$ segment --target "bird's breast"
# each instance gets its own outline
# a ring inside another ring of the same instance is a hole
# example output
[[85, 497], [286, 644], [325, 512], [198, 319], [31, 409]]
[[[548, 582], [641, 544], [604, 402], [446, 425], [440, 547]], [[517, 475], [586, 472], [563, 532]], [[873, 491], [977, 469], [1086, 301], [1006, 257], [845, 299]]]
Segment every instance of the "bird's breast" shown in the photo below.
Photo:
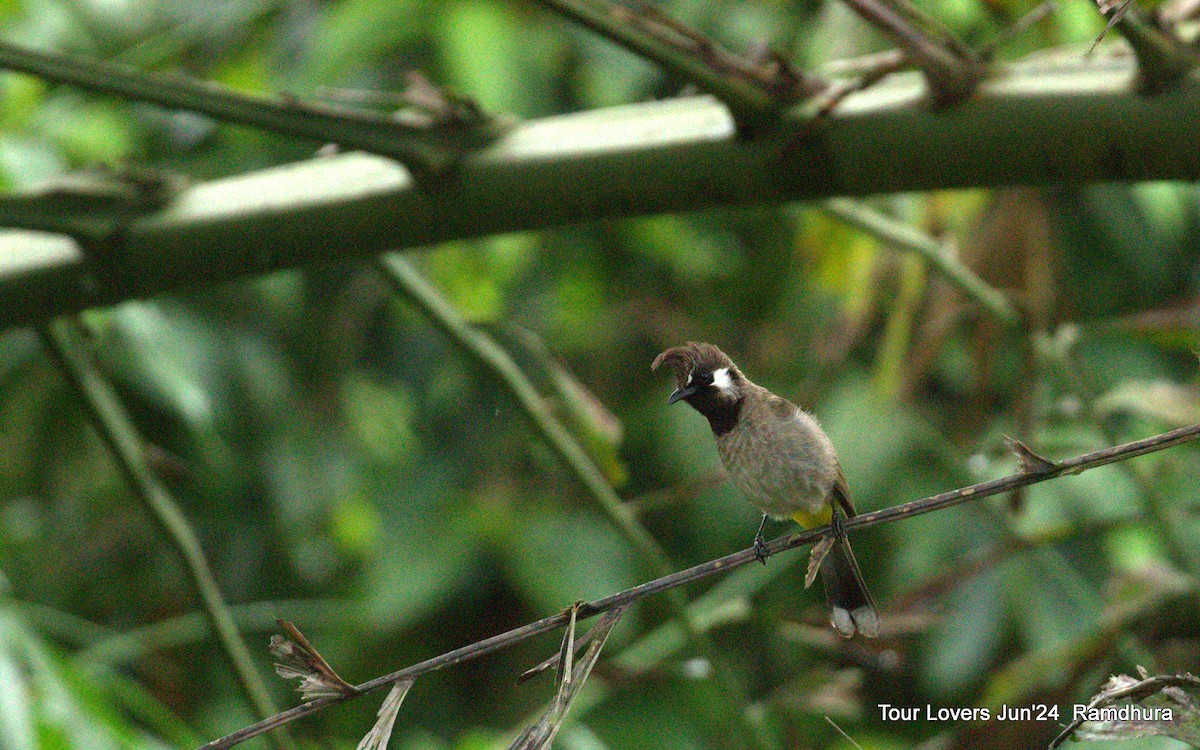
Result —
[[717, 438], [717, 448], [729, 478], [748, 500], [763, 512], [777, 518], [790, 518], [798, 511], [815, 512], [827, 503], [836, 472], [836, 459], [827, 454], [826, 443], [797, 431], [778, 431], [747, 429], [742, 425]]

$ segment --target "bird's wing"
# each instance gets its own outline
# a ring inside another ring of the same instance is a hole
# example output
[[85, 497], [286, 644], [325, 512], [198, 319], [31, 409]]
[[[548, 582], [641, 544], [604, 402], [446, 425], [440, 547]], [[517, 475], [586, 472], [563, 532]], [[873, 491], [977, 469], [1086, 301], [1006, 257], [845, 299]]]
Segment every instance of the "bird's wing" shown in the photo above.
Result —
[[847, 518], [851, 518], [857, 515], [855, 507], [849, 491], [847, 480], [839, 462], [837, 469], [837, 476], [831, 491], [832, 499], [842, 510]]
[[[831, 501], [839, 507], [847, 518], [854, 517], [857, 513], [849, 490], [848, 483], [839, 461], [837, 465], [837, 472], [831, 492]], [[776, 418], [783, 421], [795, 420], [801, 409], [786, 399], [772, 394], [768, 399], [768, 411]]]

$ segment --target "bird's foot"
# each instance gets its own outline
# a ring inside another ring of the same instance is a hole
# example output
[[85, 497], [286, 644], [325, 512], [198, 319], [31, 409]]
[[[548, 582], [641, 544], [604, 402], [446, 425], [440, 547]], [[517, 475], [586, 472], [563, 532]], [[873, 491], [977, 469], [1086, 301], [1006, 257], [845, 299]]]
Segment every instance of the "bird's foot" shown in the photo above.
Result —
[[839, 514], [835, 512], [832, 517], [830, 523], [833, 537], [839, 542], [844, 541], [847, 535], [844, 526], [845, 519]]
[[753, 546], [756, 557], [758, 561], [765, 565], [769, 555], [768, 545], [760, 533], [754, 538]]
[[754, 538], [753, 545], [756, 557], [761, 564], [766, 564], [769, 553], [767, 544], [763, 536], [763, 532], [768, 520], [768, 516], [764, 512], [762, 520]]

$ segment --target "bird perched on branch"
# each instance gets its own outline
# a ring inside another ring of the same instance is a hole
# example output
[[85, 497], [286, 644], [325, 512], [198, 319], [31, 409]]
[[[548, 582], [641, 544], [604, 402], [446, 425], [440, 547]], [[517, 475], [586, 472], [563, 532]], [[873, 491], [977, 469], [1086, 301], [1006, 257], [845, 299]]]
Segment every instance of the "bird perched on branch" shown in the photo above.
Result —
[[[791, 518], [806, 529], [833, 522], [836, 532], [814, 548], [814, 562], [818, 564], [831, 608], [830, 623], [838, 634], [848, 638], [858, 632], [871, 638], [879, 634], [879, 615], [837, 516], [840, 512], [848, 518], [857, 515], [834, 447], [815, 419], [797, 406], [748, 380], [729, 357], [713, 344], [691, 342], [662, 352], [653, 362], [652, 370], [666, 364], [673, 370], [677, 387], [667, 402], [685, 401], [707, 418], [714, 434], [720, 458], [730, 479], [764, 515], [753, 544], [762, 562], [766, 562], [766, 546], [761, 535], [768, 517], [779, 519]], [[813, 571], [805, 581], [812, 583]]]

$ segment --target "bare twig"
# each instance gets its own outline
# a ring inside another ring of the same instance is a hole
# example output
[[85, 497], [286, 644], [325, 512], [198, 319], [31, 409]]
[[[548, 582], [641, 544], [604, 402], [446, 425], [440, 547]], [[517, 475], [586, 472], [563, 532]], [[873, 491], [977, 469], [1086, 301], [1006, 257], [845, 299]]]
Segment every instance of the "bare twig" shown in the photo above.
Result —
[[[909, 65], [909, 59], [902, 50], [893, 49], [851, 61], [841, 69], [847, 72], [858, 72], [858, 76], [855, 80], [834, 82], [813, 98], [813, 110], [818, 118], [828, 118], [840, 104], [853, 94], [866, 90], [891, 74], [899, 71]], [[835, 63], [828, 66], [836, 70]]]
[[1001, 30], [999, 34], [980, 48], [979, 53], [981, 59], [990, 60], [999, 48], [1027, 31], [1045, 18], [1056, 12], [1057, 6], [1053, 0], [1045, 0], [1040, 4], [1019, 18], [1011, 25]]
[[1117, 2], [1098, 2], [1097, 5], [1102, 14], [1112, 13], [1105, 27], [1097, 36], [1088, 50], [1086, 54], [1090, 55], [1094, 52], [1096, 47], [1113, 27], [1123, 19], [1126, 13], [1134, 7], [1133, 0], [1120, 0]]
[[332, 695], [336, 696], [352, 693], [354, 688], [336, 673], [324, 658], [295, 625], [287, 620], [277, 619], [277, 625], [286, 633], [286, 637], [277, 634], [272, 636], [269, 649], [280, 661], [275, 664], [277, 674], [284, 679], [300, 679], [299, 691], [305, 700]]
[[[815, 110], [822, 117], [827, 116], [849, 95], [869, 88], [888, 75], [914, 63], [910, 54], [902, 49], [892, 49], [849, 60], [832, 61], [824, 66], [823, 72], [832, 76], [857, 74], [858, 78], [852, 81], [834, 82], [820, 92]], [[1046, 0], [1019, 18], [980, 48], [975, 56], [981, 62], [991, 61], [999, 48], [1027, 31], [1056, 10], [1053, 0]]]
[[[1150, 437], [1091, 452], [1053, 463], [1049, 470], [1033, 473], [1022, 472], [842, 520], [842, 526], [847, 532], [925, 514], [1056, 478], [1143, 455], [1200, 439], [1200, 423]], [[412, 679], [425, 673], [481, 657], [566, 625], [571, 617], [571, 611], [566, 611], [440, 655], [356, 686], [356, 695], [376, 690], [401, 680]], [[758, 554], [754, 548], [748, 548], [656, 579], [580, 606], [574, 610], [576, 619], [582, 620], [675, 588], [758, 561]], [[229, 748], [269, 730], [350, 698], [336, 697], [310, 701], [209, 743], [201, 749], [213, 750]], [[825, 526], [777, 538], [767, 544], [765, 550], [767, 556], [812, 543], [831, 532], [830, 527]]]
[[[213, 574], [198, 538], [181, 510], [147, 464], [144, 455], [144, 443], [112, 387], [104, 378], [80, 342], [78, 323], [72, 319], [54, 322], [40, 330], [44, 344], [86, 408], [101, 437], [110, 449], [132, 490], [148, 509], [181, 557], [214, 634], [229, 661], [243, 694], [258, 715], [269, 716], [276, 711], [265, 684], [241, 635]], [[271, 737], [278, 750], [288, 750], [295, 746], [284, 732]]]
[[819, 91], [823, 84], [798, 72], [781, 56], [767, 52], [756, 58], [741, 57], [726, 50], [714, 40], [672, 18], [648, 3], [636, 2], [626, 5], [606, 0], [538, 0], [543, 4], [570, 19], [585, 26], [636, 53], [659, 64], [669, 72], [694, 83], [723, 101], [741, 122], [758, 123], [772, 119], [788, 106]]
[[862, 746], [848, 734], [836, 723], [827, 715], [823, 717], [827, 723], [828, 723], [844, 738], [859, 750], [862, 750]]
[[554, 659], [558, 667], [558, 687], [555, 698], [535, 723], [526, 728], [510, 745], [509, 750], [548, 750], [565, 720], [571, 704], [591, 672], [609, 635], [629, 605], [607, 611], [587, 634], [586, 645], [576, 643], [574, 635], [579, 602], [569, 610], [570, 618], [560, 650]]

